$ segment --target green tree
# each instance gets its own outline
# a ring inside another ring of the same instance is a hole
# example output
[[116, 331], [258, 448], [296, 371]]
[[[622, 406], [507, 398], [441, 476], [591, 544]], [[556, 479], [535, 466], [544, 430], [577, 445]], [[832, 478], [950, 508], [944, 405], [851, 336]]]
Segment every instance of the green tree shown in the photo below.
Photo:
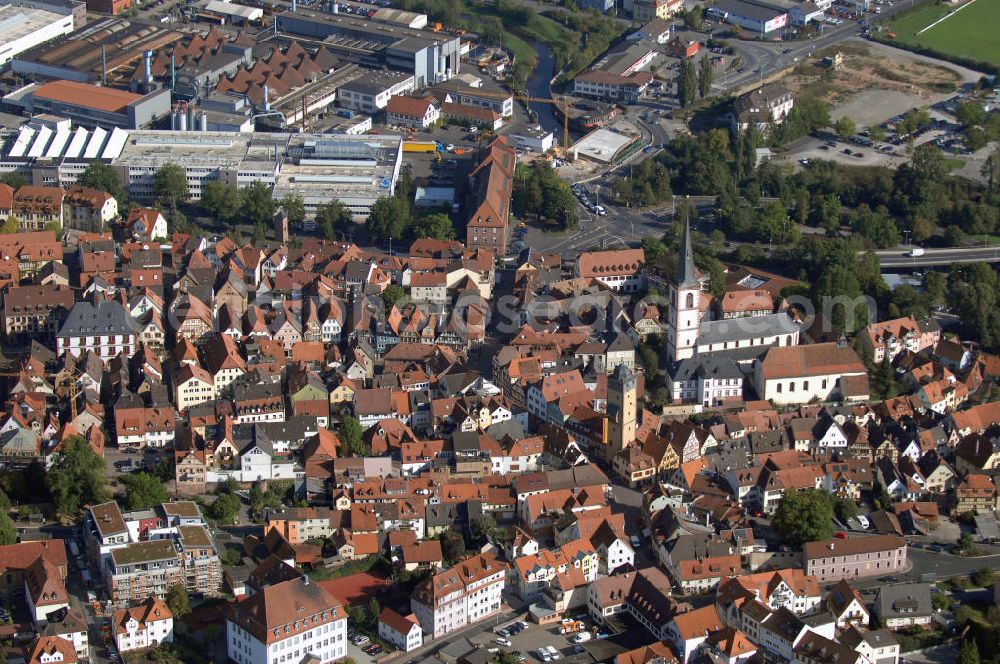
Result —
[[697, 5], [689, 11], [684, 13], [684, 20], [687, 27], [694, 31], [698, 31], [701, 29], [703, 21], [703, 8], [699, 5]]
[[58, 240], [62, 240], [63, 231], [61, 226], [58, 221], [50, 221], [44, 225], [44, 230], [48, 231], [52, 231], [57, 239]]
[[140, 510], [169, 501], [169, 494], [163, 483], [157, 477], [145, 472], [123, 476], [120, 480], [125, 487], [125, 503], [128, 510]]
[[265, 504], [265, 494], [259, 482], [254, 482], [251, 487], [248, 493], [248, 504], [250, 512], [255, 515], [259, 515]]
[[846, 116], [843, 116], [836, 121], [834, 127], [836, 133], [842, 140], [846, 140], [855, 134], [857, 128], [855, 122], [850, 118]]
[[344, 238], [352, 227], [352, 223], [350, 210], [339, 200], [334, 199], [318, 205], [315, 217], [316, 224], [321, 228], [326, 238], [331, 240]]
[[188, 593], [186, 587], [181, 583], [177, 583], [170, 586], [165, 594], [164, 601], [173, 615], [174, 620], [178, 620], [186, 615], [190, 612]]
[[489, 514], [481, 514], [473, 519], [470, 527], [473, 538], [478, 541], [487, 540], [493, 541], [497, 534], [498, 530], [496, 522], [493, 516]]
[[944, 303], [947, 292], [947, 285], [948, 279], [947, 275], [942, 272], [933, 270], [929, 270], [924, 274], [922, 286], [925, 293], [931, 304], [940, 304]]
[[401, 298], [405, 297], [406, 293], [402, 287], [395, 284], [390, 284], [382, 293], [383, 302], [387, 311], [391, 309]]
[[693, 103], [696, 99], [698, 90], [697, 76], [694, 65], [690, 60], [686, 59], [681, 62], [677, 85], [678, 87], [678, 99], [681, 106], [686, 107]]
[[8, 215], [0, 229], [0, 233], [4, 234], [17, 233], [20, 229], [20, 222], [14, 215]]
[[370, 214], [367, 221], [367, 228], [374, 239], [385, 240], [392, 238], [401, 241], [409, 231], [412, 220], [412, 212], [408, 201], [397, 195], [390, 197], [381, 197], [372, 204]]
[[296, 192], [290, 192], [280, 199], [279, 206], [286, 212], [290, 225], [301, 225], [305, 217], [305, 206], [303, 197]]
[[234, 493], [224, 493], [217, 497], [215, 501], [208, 506], [207, 511], [210, 517], [223, 524], [231, 524], [239, 512], [240, 504], [239, 498]]
[[938, 592], [931, 595], [933, 609], [946, 611], [951, 610], [954, 602], [950, 596], [942, 592]]
[[700, 61], [698, 76], [698, 86], [699, 96], [703, 99], [708, 97], [711, 92], [711, 87], [713, 82], [714, 74], [711, 61], [707, 53], [704, 53]]
[[869, 136], [870, 140], [876, 143], [879, 143], [885, 140], [886, 134], [885, 130], [883, 129], [881, 125], [876, 124], [869, 127]]
[[825, 492], [814, 489], [787, 491], [779, 502], [772, 524], [778, 533], [788, 541], [796, 545], [800, 545], [806, 542], [828, 539], [832, 536], [833, 530], [832, 520], [833, 516], [833, 508]]
[[3, 509], [0, 513], [0, 546], [10, 545], [17, 543], [18, 537], [18, 533], [8, 513], [7, 509]]
[[965, 146], [970, 152], [975, 152], [985, 147], [990, 140], [986, 132], [983, 128], [976, 126], [965, 128]]
[[276, 211], [277, 203], [273, 198], [270, 186], [258, 180], [239, 190], [238, 197], [241, 217], [251, 224], [270, 224], [273, 220]]
[[981, 102], [971, 101], [969, 102], [961, 102], [956, 105], [955, 112], [955, 116], [959, 123], [966, 128], [974, 126], [981, 126], [985, 124], [988, 118], [988, 114]]
[[454, 226], [450, 218], [447, 214], [439, 213], [435, 213], [417, 219], [414, 229], [414, 233], [417, 238], [432, 238], [440, 240], [453, 240], [456, 236]]
[[165, 164], [154, 173], [152, 181], [153, 192], [157, 199], [168, 205], [175, 210], [179, 203], [187, 199], [189, 192], [186, 172], [184, 168], [176, 164]]
[[652, 265], [657, 263], [661, 257], [666, 254], [667, 249], [663, 242], [656, 238], [652, 237], [645, 237], [641, 242], [641, 246], [644, 251], [645, 259], [646, 263]]
[[116, 199], [119, 208], [123, 208], [126, 202], [126, 196], [117, 170], [105, 162], [96, 160], [91, 162], [83, 172], [77, 177], [77, 184], [82, 187], [92, 188], [108, 193]]
[[367, 450], [363, 438], [363, 431], [359, 421], [355, 418], [349, 415], [345, 415], [342, 419], [339, 432], [341, 441], [346, 448], [355, 456], [366, 456]]
[[983, 567], [976, 571], [972, 576], [972, 580], [976, 586], [983, 587], [992, 587], [994, 580], [994, 573], [991, 567]]
[[204, 185], [200, 204], [203, 210], [210, 216], [223, 221], [230, 221], [234, 219], [238, 211], [238, 191], [236, 187], [213, 179]]
[[854, 500], [848, 497], [836, 497], [834, 500], [834, 511], [838, 519], [845, 521], [855, 518], [858, 514], [858, 507]]
[[17, 189], [28, 184], [28, 180], [22, 173], [16, 172], [9, 172], [0, 176], [0, 181], [14, 189]]
[[464, 539], [460, 533], [454, 530], [446, 530], [439, 535], [439, 539], [442, 547], [442, 554], [445, 560], [451, 563], [457, 562], [463, 558], [465, 554], [465, 543]]
[[376, 624], [382, 611], [381, 605], [377, 598], [373, 596], [370, 598], [367, 609], [372, 624]]
[[[980, 656], [975, 638], [964, 638], [962, 640], [956, 664], [981, 664]], [[964, 606], [961, 608], [967, 608]], [[956, 613], [956, 619], [958, 617]]]
[[265, 241], [267, 233], [267, 226], [264, 224], [259, 222], [254, 225], [252, 236], [253, 245], [258, 246]]
[[47, 474], [47, 486], [57, 511], [66, 516], [76, 516], [84, 506], [102, 503], [110, 500], [110, 493], [107, 487], [104, 459], [96, 454], [85, 439], [79, 436], [73, 436], [64, 441], [63, 449]]
[[220, 555], [220, 560], [223, 565], [234, 567], [243, 563], [239, 552], [234, 548], [225, 548]]

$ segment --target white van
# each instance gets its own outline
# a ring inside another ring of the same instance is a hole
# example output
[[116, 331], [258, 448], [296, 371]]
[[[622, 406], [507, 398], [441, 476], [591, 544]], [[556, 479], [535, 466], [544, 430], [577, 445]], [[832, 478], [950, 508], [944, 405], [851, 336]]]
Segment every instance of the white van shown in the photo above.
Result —
[[908, 252], [907, 255], [911, 257], [917, 257], [925, 255], [925, 249], [917, 247]]

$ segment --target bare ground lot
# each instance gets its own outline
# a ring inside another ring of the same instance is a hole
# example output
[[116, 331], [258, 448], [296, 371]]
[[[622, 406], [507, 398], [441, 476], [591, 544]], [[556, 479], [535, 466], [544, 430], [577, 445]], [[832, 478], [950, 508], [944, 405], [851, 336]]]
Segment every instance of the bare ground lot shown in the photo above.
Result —
[[[848, 115], [861, 127], [878, 123], [912, 108], [930, 105], [946, 97], [963, 84], [977, 80], [980, 74], [970, 70], [872, 42], [852, 40], [820, 54], [816, 58], [797, 67], [781, 81], [800, 99], [810, 98], [825, 102], [831, 109], [833, 119]], [[837, 51], [843, 55], [843, 65], [836, 69], [826, 68], [819, 64], [823, 56]]]

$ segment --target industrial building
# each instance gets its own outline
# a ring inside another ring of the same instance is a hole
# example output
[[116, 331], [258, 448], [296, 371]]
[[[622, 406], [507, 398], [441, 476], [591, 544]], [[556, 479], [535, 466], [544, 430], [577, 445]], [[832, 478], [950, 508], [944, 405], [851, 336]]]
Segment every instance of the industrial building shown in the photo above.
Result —
[[780, 6], [756, 0], [722, 0], [717, 4], [708, 8], [709, 13], [731, 24], [738, 25], [761, 36], [767, 35], [786, 26], [788, 21], [787, 10]]
[[144, 75], [144, 59], [147, 52], [153, 52], [158, 59], [160, 53], [167, 53], [186, 37], [184, 33], [116, 18], [107, 17], [87, 24], [66, 35], [57, 42], [20, 55], [11, 61], [12, 72], [31, 79], [38, 77], [129, 87], [138, 69]]
[[92, 127], [137, 129], [150, 126], [154, 121], [167, 117], [171, 109], [171, 94], [168, 88], [153, 90], [147, 94], [139, 94], [113, 88], [66, 80], [58, 80], [44, 83], [34, 83], [5, 96], [3, 102], [5, 106], [18, 109], [25, 115], [50, 114], [66, 118], [80, 125]]
[[74, 15], [71, 7], [28, 2], [17, 4], [0, 4], [0, 61], [0, 66], [6, 65], [13, 59], [28, 50], [71, 33], [74, 28]]
[[369, 18], [345, 14], [329, 14], [301, 10], [285, 12], [277, 16], [277, 28], [281, 31], [320, 40], [331, 50], [347, 59], [371, 66], [382, 66], [412, 73], [416, 87], [420, 88], [451, 78], [459, 73], [461, 56], [461, 40], [457, 35], [411, 28], [397, 23], [380, 20], [373, 16]]
[[338, 100], [340, 107], [369, 114], [375, 114], [385, 109], [389, 101], [393, 96], [406, 94], [415, 88], [414, 77], [406, 73], [389, 71], [368, 71], [361, 76], [341, 86], [338, 91]]
[[274, 197], [279, 198], [294, 191], [303, 197], [307, 216], [313, 215], [318, 205], [335, 198], [350, 210], [354, 221], [365, 221], [369, 215], [371, 207], [379, 197], [392, 195], [402, 166], [402, 137], [398, 135], [328, 135], [290, 134], [285, 157], [275, 178]]
[[[393, 194], [402, 163], [402, 137], [397, 135], [351, 135], [149, 130], [134, 131], [74, 128], [67, 122], [28, 123], [4, 138], [0, 152], [0, 172], [22, 172], [31, 182], [69, 187], [92, 160], [101, 160], [117, 169], [131, 199], [142, 202], [153, 200], [152, 178], [156, 171], [166, 164], [178, 164], [186, 170], [191, 198], [199, 199], [205, 183], [218, 180], [241, 188], [259, 180], [273, 186], [276, 199], [294, 190], [304, 197], [308, 214], [314, 213], [317, 205], [335, 198], [345, 203], [356, 220], [365, 220], [376, 198]], [[196, 116], [192, 122], [200, 126], [208, 124]]]

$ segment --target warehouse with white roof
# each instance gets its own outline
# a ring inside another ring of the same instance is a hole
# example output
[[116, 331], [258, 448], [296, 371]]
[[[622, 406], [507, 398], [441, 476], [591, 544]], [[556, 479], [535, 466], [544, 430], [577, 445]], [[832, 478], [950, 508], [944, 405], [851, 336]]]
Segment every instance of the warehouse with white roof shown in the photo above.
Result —
[[74, 20], [71, 9], [67, 7], [64, 14], [54, 6], [48, 9], [0, 3], [0, 66], [4, 66], [18, 55], [39, 45], [68, 34], [74, 30]]

